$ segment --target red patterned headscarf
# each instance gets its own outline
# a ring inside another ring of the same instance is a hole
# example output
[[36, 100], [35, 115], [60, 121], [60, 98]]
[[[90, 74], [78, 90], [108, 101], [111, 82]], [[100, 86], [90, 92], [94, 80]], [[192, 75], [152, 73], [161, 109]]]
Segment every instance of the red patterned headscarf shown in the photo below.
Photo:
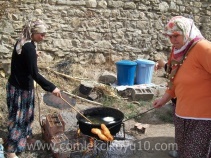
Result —
[[201, 33], [197, 27], [195, 25], [192, 19], [186, 18], [182, 16], [176, 16], [172, 18], [168, 23], [165, 28], [164, 33], [166, 35], [171, 35], [175, 34], [184, 35], [185, 41], [189, 41], [195, 38], [196, 37], [203, 37]]
[[165, 27], [164, 34], [165, 35], [183, 35], [184, 37], [184, 39], [185, 45], [181, 48], [177, 50], [175, 50], [174, 54], [180, 53], [180, 52], [184, 50], [193, 39], [198, 38], [202, 39], [204, 38], [201, 33], [200, 31], [195, 25], [192, 19], [187, 18], [182, 16], [176, 16], [171, 19], [170, 20]]

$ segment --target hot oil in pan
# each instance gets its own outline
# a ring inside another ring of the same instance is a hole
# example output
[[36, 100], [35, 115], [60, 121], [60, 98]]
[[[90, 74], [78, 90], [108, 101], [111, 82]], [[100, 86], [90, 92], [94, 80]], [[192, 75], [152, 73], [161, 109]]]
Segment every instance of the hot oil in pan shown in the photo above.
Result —
[[[107, 116], [105, 117], [99, 116], [95, 115], [97, 116], [85, 116], [94, 124], [109, 124], [117, 122], [116, 121], [114, 117]], [[82, 121], [86, 123], [91, 123], [86, 120], [86, 119], [82, 118]]]

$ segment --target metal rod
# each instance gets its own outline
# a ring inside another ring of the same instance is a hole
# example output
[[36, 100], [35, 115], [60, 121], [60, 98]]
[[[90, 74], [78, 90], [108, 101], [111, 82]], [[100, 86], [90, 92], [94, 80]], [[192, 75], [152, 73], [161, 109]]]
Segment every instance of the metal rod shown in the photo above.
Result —
[[124, 141], [125, 139], [125, 127], [124, 123], [122, 123], [123, 129], [123, 134], [124, 132], [123, 137], [124, 135]]
[[127, 119], [121, 122], [124, 122], [134, 118], [139, 117], [139, 116], [144, 114], [156, 108], [154, 107], [142, 113], [140, 113], [134, 116]]
[[91, 120], [90, 120], [79, 111], [78, 110], [73, 107], [75, 106], [73, 106], [69, 103], [61, 96], [61, 99], [74, 109], [75, 111], [81, 115], [81, 116], [92, 124], [93, 124]]
[[120, 124], [122, 124], [122, 123], [134, 118], [135, 118], [148, 112], [156, 108], [154, 107], [142, 113], [140, 113], [134, 116], [123, 121], [118, 123], [113, 126], [110, 127], [109, 129], [110, 129]]

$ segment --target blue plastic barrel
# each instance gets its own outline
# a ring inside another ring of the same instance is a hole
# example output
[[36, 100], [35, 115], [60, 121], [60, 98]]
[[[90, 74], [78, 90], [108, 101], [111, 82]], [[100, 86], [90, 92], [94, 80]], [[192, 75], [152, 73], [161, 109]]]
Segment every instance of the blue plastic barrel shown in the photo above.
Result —
[[127, 60], [122, 60], [117, 62], [116, 61], [117, 73], [117, 85], [134, 85], [134, 81], [135, 77], [136, 67], [137, 63], [133, 61]]
[[135, 83], [138, 84], [150, 84], [151, 82], [154, 69], [155, 62], [150, 60], [142, 59], [137, 59], [136, 62], [137, 63], [136, 74]]

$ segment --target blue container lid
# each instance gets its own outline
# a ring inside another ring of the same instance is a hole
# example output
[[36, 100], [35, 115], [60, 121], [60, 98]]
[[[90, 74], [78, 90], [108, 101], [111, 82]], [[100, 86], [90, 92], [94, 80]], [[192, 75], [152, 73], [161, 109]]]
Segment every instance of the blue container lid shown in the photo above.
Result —
[[136, 62], [138, 64], [143, 64], [154, 65], [156, 63], [154, 61], [143, 59], [137, 59]]
[[132, 65], [137, 65], [137, 63], [133, 61], [127, 60], [123, 60], [116, 62], [116, 65], [129, 65], [134, 66]]

